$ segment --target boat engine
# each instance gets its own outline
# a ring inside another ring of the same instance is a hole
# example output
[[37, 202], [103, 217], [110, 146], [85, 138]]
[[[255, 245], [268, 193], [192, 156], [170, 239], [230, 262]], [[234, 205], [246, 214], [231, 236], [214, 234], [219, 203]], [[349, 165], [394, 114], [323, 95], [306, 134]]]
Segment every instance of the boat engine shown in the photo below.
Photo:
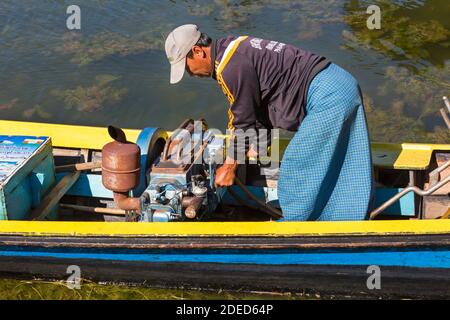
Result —
[[[214, 186], [214, 173], [218, 164], [222, 164], [223, 156], [224, 139], [209, 131], [205, 120], [195, 121], [188, 119], [179, 126], [165, 143], [162, 153], [154, 160], [146, 174], [147, 187], [139, 198], [127, 197], [123, 199], [124, 191], [123, 184], [130, 190], [137, 186], [139, 179], [135, 178], [130, 178], [130, 174], [140, 175], [134, 168], [111, 168], [111, 163], [116, 164], [120, 162], [110, 156], [112, 149], [117, 156], [119, 150], [130, 149], [130, 142], [125, 143], [116, 140], [105, 146], [103, 150], [102, 164], [103, 183], [106, 188], [113, 191], [116, 205], [120, 208], [135, 214], [132, 221], [151, 222], [185, 221], [204, 220], [210, 213], [214, 212], [219, 202], [219, 196]], [[122, 134], [112, 134], [113, 139]], [[131, 161], [126, 162], [135, 164], [137, 159]], [[135, 182], [133, 186], [129, 185], [131, 181]], [[109, 181], [115, 181], [114, 185]]]

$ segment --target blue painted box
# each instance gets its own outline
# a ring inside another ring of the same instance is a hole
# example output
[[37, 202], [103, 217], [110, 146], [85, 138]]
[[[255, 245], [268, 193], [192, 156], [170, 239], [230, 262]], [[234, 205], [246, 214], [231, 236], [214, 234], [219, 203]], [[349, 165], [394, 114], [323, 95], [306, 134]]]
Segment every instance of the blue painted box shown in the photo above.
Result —
[[31, 211], [39, 205], [41, 200], [56, 182], [54, 161], [52, 151], [51, 139], [47, 137], [19, 136], [10, 136], [0, 135], [0, 220], [24, 220], [28, 219]]

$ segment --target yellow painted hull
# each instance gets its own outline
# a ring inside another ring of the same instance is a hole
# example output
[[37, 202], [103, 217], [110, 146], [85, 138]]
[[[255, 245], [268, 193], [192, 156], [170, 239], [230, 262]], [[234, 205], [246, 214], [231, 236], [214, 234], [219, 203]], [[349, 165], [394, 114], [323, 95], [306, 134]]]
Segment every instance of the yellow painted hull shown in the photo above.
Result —
[[450, 234], [450, 220], [408, 220], [404, 221], [369, 221], [347, 222], [216, 222], [204, 222], [200, 223], [192, 222], [156, 223], [88, 222], [78, 222], [0, 221], [0, 234], [9, 235], [40, 236], [62, 236], [77, 237], [96, 236], [119, 237], [144, 237], [148, 236], [165, 237], [227, 237], [242, 236], [263, 237], [272, 236], [277, 237], [338, 236], [361, 235], [423, 235]]

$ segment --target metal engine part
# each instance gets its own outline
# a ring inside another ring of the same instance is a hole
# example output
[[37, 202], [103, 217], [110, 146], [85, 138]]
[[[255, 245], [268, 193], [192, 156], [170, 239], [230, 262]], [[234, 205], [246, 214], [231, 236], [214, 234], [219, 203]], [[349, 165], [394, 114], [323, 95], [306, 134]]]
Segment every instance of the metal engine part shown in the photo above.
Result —
[[214, 185], [214, 173], [217, 165], [223, 162], [223, 153], [224, 139], [209, 133], [205, 120], [195, 121], [188, 119], [182, 123], [167, 141], [160, 158], [155, 160], [148, 178], [149, 184], [141, 197], [142, 205], [142, 212], [139, 221], [152, 222], [189, 221], [204, 219], [207, 215], [215, 210], [219, 202]]
[[[114, 201], [117, 206], [133, 215], [132, 221], [151, 222], [190, 221], [204, 219], [207, 214], [215, 210], [219, 201], [214, 185], [214, 174], [217, 164], [222, 164], [223, 156], [224, 139], [209, 132], [205, 120], [195, 121], [189, 118], [177, 129], [165, 143], [163, 153], [155, 159], [151, 159], [150, 167], [144, 180], [148, 183], [140, 197], [129, 197], [131, 189], [134, 195], [142, 184], [141, 169], [141, 150], [139, 145], [127, 141], [124, 133], [120, 128], [109, 127], [108, 130], [114, 141], [105, 145], [102, 150], [102, 181], [105, 187], [114, 192]], [[154, 149], [161, 150], [161, 145], [154, 143]], [[155, 150], [142, 150], [150, 154]]]
[[109, 134], [115, 141], [109, 143], [104, 146], [102, 150], [102, 182], [105, 187], [113, 192], [114, 196], [114, 200], [116, 204], [120, 209], [140, 212], [141, 207], [139, 198], [133, 198], [128, 196], [129, 191], [139, 185], [140, 173], [140, 148], [135, 144], [127, 141], [124, 133], [121, 129], [110, 126], [108, 129]]

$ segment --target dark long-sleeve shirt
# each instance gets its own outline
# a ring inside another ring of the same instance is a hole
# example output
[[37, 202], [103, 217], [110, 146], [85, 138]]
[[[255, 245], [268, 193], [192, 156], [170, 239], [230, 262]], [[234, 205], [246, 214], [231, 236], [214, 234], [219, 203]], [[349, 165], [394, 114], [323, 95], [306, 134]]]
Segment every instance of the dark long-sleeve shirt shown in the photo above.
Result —
[[230, 37], [217, 40], [213, 46], [213, 58], [215, 62], [215, 70], [213, 76], [221, 86], [230, 103], [228, 128], [233, 134], [232, 145], [227, 155], [236, 160], [236, 155], [230, 152], [234, 150], [244, 155], [248, 150], [250, 144], [243, 138], [241, 130], [247, 131], [246, 135], [251, 142], [254, 137], [252, 133], [264, 128], [268, 129], [279, 128], [296, 132], [305, 115], [306, 98], [309, 86], [314, 76], [331, 63], [326, 58], [284, 43], [251, 37]]

